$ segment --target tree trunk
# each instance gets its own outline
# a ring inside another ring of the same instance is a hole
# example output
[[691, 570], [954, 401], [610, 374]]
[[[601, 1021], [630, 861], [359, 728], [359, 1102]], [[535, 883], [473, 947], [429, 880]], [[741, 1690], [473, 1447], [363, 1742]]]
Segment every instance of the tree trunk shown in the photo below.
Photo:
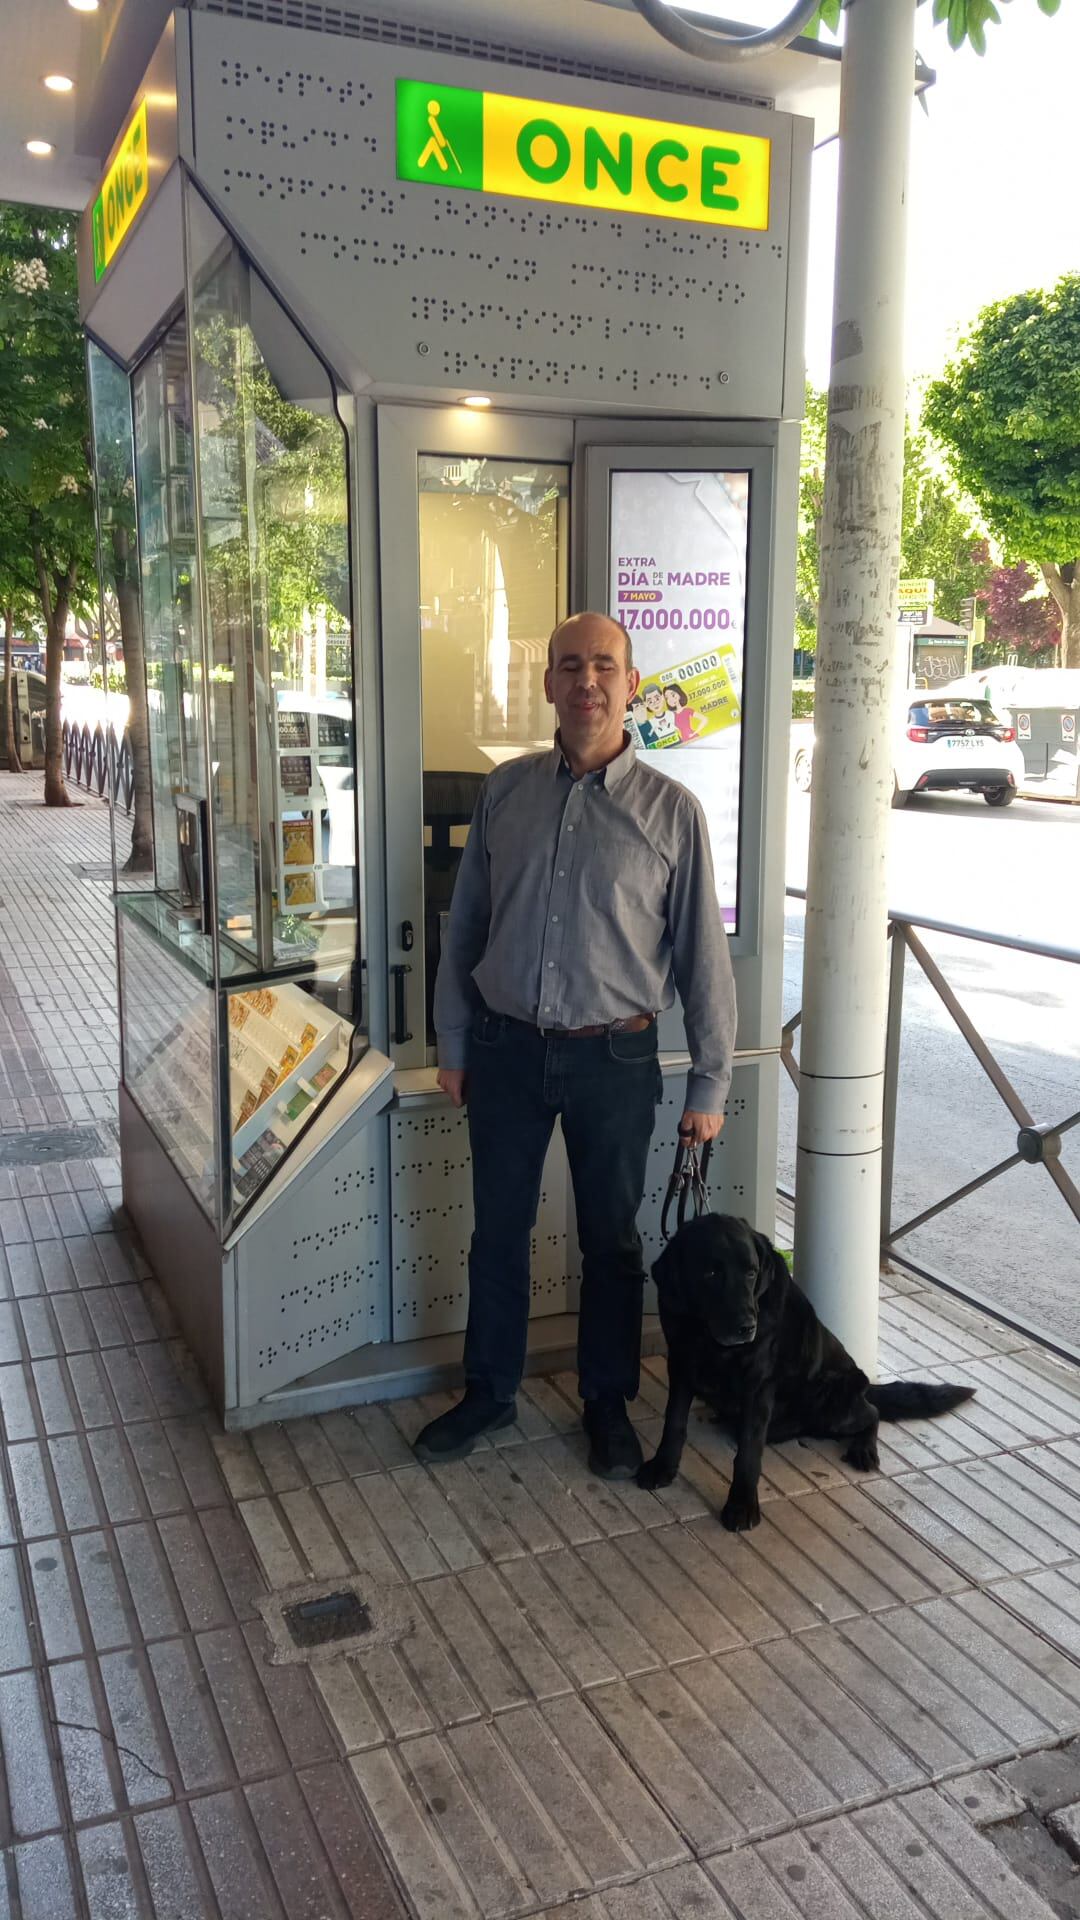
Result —
[[3, 681], [4, 737], [6, 763], [8, 772], [22, 773], [23, 769], [19, 753], [14, 718], [13, 649], [13, 634], [14, 618], [13, 609], [9, 604], [4, 610], [4, 677]]
[[154, 871], [154, 852], [148, 708], [139, 586], [131, 576], [131, 534], [127, 528], [115, 525], [112, 530], [115, 584], [129, 704], [128, 732], [133, 765], [134, 783], [131, 849], [122, 871], [134, 873]]
[[61, 692], [63, 649], [70, 599], [77, 573], [77, 563], [73, 562], [66, 575], [51, 582], [40, 543], [34, 542], [33, 553], [46, 627], [45, 791], [44, 800], [45, 806], [67, 806], [72, 804], [66, 788], [63, 763]]
[[1080, 559], [1059, 565], [1043, 564], [1041, 570], [1044, 580], [1061, 613], [1062, 627], [1060, 650], [1060, 664], [1064, 667], [1080, 669]]

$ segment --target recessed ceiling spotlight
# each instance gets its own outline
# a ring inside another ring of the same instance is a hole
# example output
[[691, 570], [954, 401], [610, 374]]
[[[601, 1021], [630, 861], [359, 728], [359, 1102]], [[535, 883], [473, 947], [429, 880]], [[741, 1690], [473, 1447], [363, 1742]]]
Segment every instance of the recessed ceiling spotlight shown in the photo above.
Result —
[[467, 407], [478, 410], [488, 409], [492, 403], [490, 397], [482, 394], [471, 394], [463, 397], [462, 404]]
[[45, 140], [37, 139], [30, 139], [25, 143], [27, 152], [36, 157], [46, 157], [54, 151], [53, 145]]
[[88, 13], [98, 10], [99, 0], [68, 0], [69, 6], [74, 10], [79, 12]]
[[44, 84], [46, 88], [54, 92], [63, 94], [73, 90], [74, 82], [70, 77], [57, 73], [44, 76]]

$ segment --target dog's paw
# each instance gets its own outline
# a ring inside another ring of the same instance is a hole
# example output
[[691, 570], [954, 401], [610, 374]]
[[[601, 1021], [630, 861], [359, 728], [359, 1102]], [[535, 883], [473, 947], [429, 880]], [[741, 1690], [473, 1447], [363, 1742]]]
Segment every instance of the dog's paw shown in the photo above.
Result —
[[659, 1456], [643, 1463], [637, 1470], [636, 1482], [639, 1487], [646, 1490], [654, 1490], [670, 1486], [676, 1477], [676, 1470], [665, 1464]]
[[751, 1530], [759, 1524], [761, 1516], [758, 1498], [756, 1492], [743, 1496], [730, 1496], [721, 1512], [720, 1519], [725, 1529], [734, 1532]]
[[866, 1472], [875, 1471], [879, 1466], [879, 1456], [876, 1440], [859, 1438], [854, 1439], [843, 1456], [844, 1461], [857, 1470]]

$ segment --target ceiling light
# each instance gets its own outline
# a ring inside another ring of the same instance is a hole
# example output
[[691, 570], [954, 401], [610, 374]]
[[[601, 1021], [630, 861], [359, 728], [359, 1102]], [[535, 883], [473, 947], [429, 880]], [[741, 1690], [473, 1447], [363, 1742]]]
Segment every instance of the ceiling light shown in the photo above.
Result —
[[56, 73], [44, 76], [44, 84], [46, 88], [54, 92], [63, 94], [73, 90], [74, 84], [71, 78], [62, 74]]
[[68, 0], [68, 3], [75, 11], [87, 13], [98, 10], [99, 0]]
[[54, 151], [53, 145], [45, 140], [37, 139], [31, 139], [26, 142], [26, 151], [36, 157], [46, 157]]
[[482, 394], [471, 394], [463, 397], [462, 404], [467, 407], [478, 410], [486, 409], [490, 407], [492, 403], [490, 397]]

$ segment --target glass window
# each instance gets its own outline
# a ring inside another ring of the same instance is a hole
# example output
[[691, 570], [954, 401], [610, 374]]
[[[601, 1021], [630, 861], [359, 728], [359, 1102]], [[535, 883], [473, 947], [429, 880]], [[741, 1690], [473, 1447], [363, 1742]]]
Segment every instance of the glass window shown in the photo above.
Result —
[[443, 916], [448, 912], [456, 874], [479, 787], [485, 775], [502, 760], [551, 745], [554, 721], [543, 687], [549, 632], [567, 613], [567, 539], [569, 472], [568, 466], [430, 454], [419, 458], [419, 520], [425, 902], [425, 950], [428, 1037], [433, 1042], [432, 1004]]
[[217, 904], [220, 933], [262, 973], [309, 959], [351, 967], [357, 950], [356, 799], [346, 440], [329, 376], [278, 304], [206, 210], [200, 210], [195, 232], [199, 253], [192, 307], [199, 482], [208, 633]]
[[206, 880], [201, 852], [206, 789], [202, 727], [203, 689], [196, 576], [190, 391], [185, 326], [179, 318], [134, 373], [132, 387], [136, 495], [138, 515], [149, 752], [157, 886], [172, 895], [178, 911], [201, 923]]
[[729, 931], [737, 931], [739, 812], [750, 480], [748, 471], [638, 469], [611, 472], [609, 611], [627, 627], [642, 682], [628, 715], [628, 726], [638, 751], [660, 772], [671, 775], [697, 795], [706, 813], [720, 905]]

